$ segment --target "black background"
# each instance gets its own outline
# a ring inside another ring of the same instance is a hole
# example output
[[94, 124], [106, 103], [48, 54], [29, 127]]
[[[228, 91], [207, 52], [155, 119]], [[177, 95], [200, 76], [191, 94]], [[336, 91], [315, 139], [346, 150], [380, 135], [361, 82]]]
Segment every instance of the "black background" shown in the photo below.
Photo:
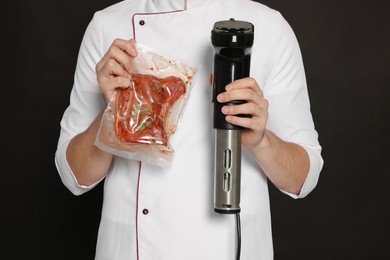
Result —
[[[313, 116], [322, 146], [325, 163], [317, 188], [305, 199], [295, 200], [282, 194], [270, 185], [275, 254], [275, 260], [350, 259], [385, 259], [388, 255], [390, 224], [388, 185], [389, 187], [389, 148], [390, 74], [390, 5], [388, 1], [342, 0], [325, 1], [313, 0], [259, 1], [280, 11], [293, 28], [299, 40], [305, 65]], [[59, 134], [59, 122], [68, 103], [79, 46], [86, 27], [94, 12], [116, 2], [107, 0], [84, 1], [15, 1], [2, 7], [1, 38], [2, 83], [0, 113], [1, 162], [0, 259], [93, 259], [101, 207], [102, 185], [79, 197], [73, 196], [61, 183], [54, 164], [54, 155]], [[3, 18], [8, 13], [11, 18]]]

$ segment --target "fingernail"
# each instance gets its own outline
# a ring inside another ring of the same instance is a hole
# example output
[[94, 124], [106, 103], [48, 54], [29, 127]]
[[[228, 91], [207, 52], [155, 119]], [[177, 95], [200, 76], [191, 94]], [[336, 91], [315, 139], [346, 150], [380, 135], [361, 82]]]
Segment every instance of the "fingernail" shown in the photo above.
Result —
[[223, 114], [228, 114], [229, 110], [230, 109], [226, 106], [222, 107], [222, 110], [221, 110]]
[[220, 93], [217, 97], [217, 99], [219, 102], [223, 102], [225, 100], [224, 96], [225, 95], [221, 93], [221, 95]]
[[229, 84], [224, 88], [227, 90], [231, 90], [232, 88], [233, 87]]

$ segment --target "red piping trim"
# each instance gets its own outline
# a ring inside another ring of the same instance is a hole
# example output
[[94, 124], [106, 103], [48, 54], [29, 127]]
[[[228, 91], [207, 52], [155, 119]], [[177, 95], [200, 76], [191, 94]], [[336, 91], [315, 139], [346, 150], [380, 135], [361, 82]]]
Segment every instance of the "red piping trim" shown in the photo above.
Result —
[[139, 200], [140, 184], [141, 170], [142, 166], [142, 162], [139, 162], [138, 180], [137, 185], [136, 203], [136, 250], [137, 260], [139, 260], [139, 252], [138, 235], [138, 212]]
[[138, 15], [155, 15], [164, 14], [175, 13], [182, 12], [187, 10], [188, 4], [187, 5], [188, 0], [186, 0], [185, 3], [185, 8], [182, 10], [168, 11], [164, 12], [150, 13], [137, 13], [133, 14], [132, 18], [132, 22], [133, 36], [134, 40], [136, 40], [136, 34], [135, 21], [135, 16]]
[[[140, 162], [139, 165], [138, 180], [137, 185], [136, 204], [136, 252], [137, 260], [139, 260], [139, 235], [138, 218], [139, 202], [140, 182], [141, 176], [142, 162]], [[157, 15], [162, 14], [175, 13], [182, 12], [187, 10], [188, 4], [187, 5], [188, 0], [185, 0], [185, 8], [182, 10], [178, 10], [165, 12], [151, 13], [137, 13], [133, 14], [132, 19], [133, 38], [136, 40], [136, 36], [135, 17], [137, 15]]]

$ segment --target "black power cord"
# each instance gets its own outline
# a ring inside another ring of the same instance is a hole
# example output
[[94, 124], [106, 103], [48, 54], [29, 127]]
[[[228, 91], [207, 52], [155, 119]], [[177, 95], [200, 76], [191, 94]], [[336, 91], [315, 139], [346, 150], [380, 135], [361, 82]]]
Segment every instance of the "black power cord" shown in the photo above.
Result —
[[240, 213], [236, 213], [235, 216], [236, 216], [236, 220], [237, 236], [237, 251], [236, 260], [240, 260], [241, 250], [241, 228]]

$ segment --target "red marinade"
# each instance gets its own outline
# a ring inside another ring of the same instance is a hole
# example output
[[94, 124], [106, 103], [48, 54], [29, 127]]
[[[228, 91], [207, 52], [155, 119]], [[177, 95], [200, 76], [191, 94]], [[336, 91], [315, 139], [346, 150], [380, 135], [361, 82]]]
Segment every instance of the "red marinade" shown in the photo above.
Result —
[[170, 133], [170, 129], [165, 129], [167, 117], [171, 108], [174, 104], [186, 91], [185, 84], [182, 79], [173, 76], [164, 78], [160, 78], [150, 75], [132, 74], [133, 86], [125, 89], [121, 89], [117, 102], [117, 112], [115, 115], [115, 128], [118, 138], [123, 142], [167, 145]]

